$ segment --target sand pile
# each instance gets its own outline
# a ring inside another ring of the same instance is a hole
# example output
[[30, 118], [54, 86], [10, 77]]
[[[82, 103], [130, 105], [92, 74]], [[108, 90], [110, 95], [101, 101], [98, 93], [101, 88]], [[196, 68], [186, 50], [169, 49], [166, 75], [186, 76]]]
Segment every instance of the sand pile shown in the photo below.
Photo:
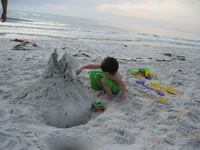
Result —
[[70, 56], [65, 53], [59, 61], [57, 60], [58, 56], [56, 50], [52, 54], [49, 60], [47, 69], [45, 71], [42, 78], [32, 83], [20, 91], [18, 95], [14, 100], [15, 103], [26, 106], [32, 107], [32, 115], [40, 121], [48, 125], [56, 127], [63, 128], [70, 127], [86, 123], [89, 119], [91, 111], [90, 109], [93, 98], [89, 94], [86, 88], [83, 88], [81, 83], [75, 79], [73, 75], [72, 70], [77, 68], [74, 59]]

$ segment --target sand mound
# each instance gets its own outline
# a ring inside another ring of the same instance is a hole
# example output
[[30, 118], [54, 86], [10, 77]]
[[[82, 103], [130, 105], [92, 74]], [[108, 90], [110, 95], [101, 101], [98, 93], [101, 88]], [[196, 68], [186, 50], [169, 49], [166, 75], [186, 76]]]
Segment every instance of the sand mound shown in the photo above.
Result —
[[58, 62], [57, 59], [58, 56], [56, 50], [52, 54], [49, 60], [47, 69], [45, 71], [42, 78], [32, 83], [20, 92], [15, 100], [18, 104], [27, 106], [36, 108], [34, 109], [32, 108], [32, 116], [38, 120], [48, 125], [61, 128], [70, 127], [86, 123], [89, 120], [91, 111], [90, 109], [93, 98], [89, 94], [87, 90], [79, 81], [75, 79], [71, 68], [76, 69], [75, 62], [71, 56], [64, 54], [62, 58]]

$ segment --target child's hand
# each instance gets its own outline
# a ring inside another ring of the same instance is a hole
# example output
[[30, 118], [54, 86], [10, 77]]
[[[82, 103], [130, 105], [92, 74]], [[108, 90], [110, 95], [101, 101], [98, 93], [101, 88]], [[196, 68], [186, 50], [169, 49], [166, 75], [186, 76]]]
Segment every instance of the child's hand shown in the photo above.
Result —
[[82, 69], [80, 68], [76, 70], [76, 75], [79, 75], [81, 73]]

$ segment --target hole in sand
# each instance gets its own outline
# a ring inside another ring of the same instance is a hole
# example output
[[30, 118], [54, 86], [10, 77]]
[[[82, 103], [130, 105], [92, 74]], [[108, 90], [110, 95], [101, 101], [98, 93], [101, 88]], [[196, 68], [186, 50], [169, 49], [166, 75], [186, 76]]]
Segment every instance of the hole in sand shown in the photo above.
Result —
[[[75, 110], [69, 110], [69, 108], [68, 106], [67, 109], [59, 109], [55, 107], [49, 107], [49, 109], [44, 113], [44, 117], [46, 121], [45, 122], [46, 125], [51, 126], [58, 128], [69, 128], [74, 126], [78, 126], [81, 125], [86, 124], [90, 121], [91, 117], [91, 112], [89, 111], [79, 111], [76, 107]], [[71, 115], [68, 114], [69, 111]], [[72, 106], [71, 109], [73, 108]]]
[[49, 149], [50, 150], [91, 150], [91, 148], [87, 145], [89, 144], [84, 143], [86, 142], [79, 139], [80, 138], [65, 137], [59, 136], [61, 137], [51, 137], [46, 140], [46, 143]]

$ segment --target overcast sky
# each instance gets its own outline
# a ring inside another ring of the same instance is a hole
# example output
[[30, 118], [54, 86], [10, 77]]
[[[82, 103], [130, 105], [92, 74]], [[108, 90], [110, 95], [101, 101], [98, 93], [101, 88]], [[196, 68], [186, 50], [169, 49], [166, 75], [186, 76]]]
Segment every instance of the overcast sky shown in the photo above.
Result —
[[200, 33], [200, 0], [9, 0], [9, 9], [13, 9], [27, 11], [44, 12], [54, 14], [60, 14], [68, 16], [74, 16], [92, 18], [112, 20], [119, 20], [123, 22], [141, 24], [146, 24], [156, 26], [156, 25], [161, 26], [175, 27], [180, 29], [185, 30], [196, 32], [198, 30]]

